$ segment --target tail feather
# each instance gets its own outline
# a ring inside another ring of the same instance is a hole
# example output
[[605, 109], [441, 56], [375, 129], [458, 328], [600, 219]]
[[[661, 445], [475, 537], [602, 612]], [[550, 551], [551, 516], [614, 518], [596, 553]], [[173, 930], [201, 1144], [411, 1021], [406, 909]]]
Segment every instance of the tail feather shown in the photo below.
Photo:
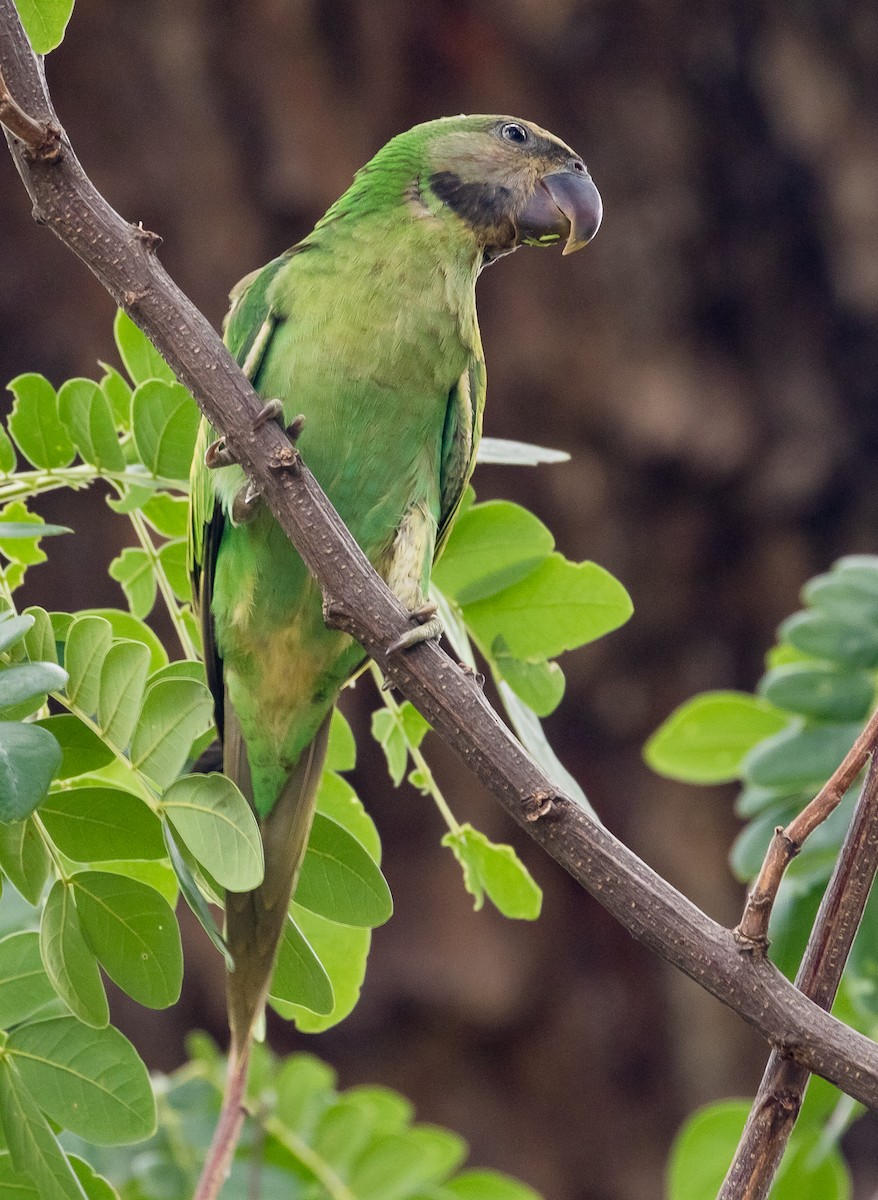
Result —
[[[233, 1048], [241, 1053], [261, 1022], [278, 948], [286, 920], [289, 903], [310, 832], [328, 739], [331, 712], [289, 775], [271, 812], [260, 820], [265, 859], [264, 883], [248, 893], [226, 893], [226, 938], [236, 967], [227, 977], [227, 1001]], [[252, 803], [252, 787], [244, 740], [231, 706], [227, 704], [224, 744], [224, 768]]]

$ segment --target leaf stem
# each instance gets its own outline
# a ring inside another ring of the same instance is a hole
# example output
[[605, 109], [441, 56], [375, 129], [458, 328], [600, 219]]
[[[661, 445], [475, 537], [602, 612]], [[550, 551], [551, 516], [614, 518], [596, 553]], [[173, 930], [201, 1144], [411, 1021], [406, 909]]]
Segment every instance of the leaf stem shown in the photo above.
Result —
[[135, 510], [128, 514], [141, 546], [150, 559], [159, 589], [186, 658], [197, 661], [199, 657], [185, 626], [180, 609], [157, 550], [145, 521], [140, 513]]
[[[385, 692], [382, 697], [385, 705], [395, 718], [396, 724], [406, 744], [407, 750], [415, 766], [422, 774], [426, 791], [430, 794], [451, 832], [456, 834], [460, 829], [460, 824], [456, 819], [436, 782], [431, 769], [419, 746], [415, 745], [408, 736], [401, 714], [402, 706], [397, 703], [390, 692]], [[372, 662], [370, 670], [379, 689], [383, 686], [383, 677], [377, 665]]]
[[310, 1172], [325, 1190], [330, 1200], [358, 1200], [356, 1195], [319, 1154], [277, 1117], [270, 1117], [265, 1120], [264, 1126], [267, 1132], [273, 1137]]

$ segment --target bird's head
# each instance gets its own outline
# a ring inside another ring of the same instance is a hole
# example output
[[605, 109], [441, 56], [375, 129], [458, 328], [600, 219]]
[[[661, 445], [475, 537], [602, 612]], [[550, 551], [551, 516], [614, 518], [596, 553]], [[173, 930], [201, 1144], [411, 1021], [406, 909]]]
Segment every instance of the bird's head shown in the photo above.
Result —
[[417, 185], [430, 191], [430, 201], [444, 205], [471, 228], [488, 262], [523, 245], [547, 245], [565, 239], [564, 254], [569, 254], [587, 244], [598, 230], [602, 215], [602, 200], [581, 158], [571, 148], [550, 133], [528, 121], [504, 116], [464, 116], [437, 120], [418, 127], [407, 136], [420, 135], [423, 173]]

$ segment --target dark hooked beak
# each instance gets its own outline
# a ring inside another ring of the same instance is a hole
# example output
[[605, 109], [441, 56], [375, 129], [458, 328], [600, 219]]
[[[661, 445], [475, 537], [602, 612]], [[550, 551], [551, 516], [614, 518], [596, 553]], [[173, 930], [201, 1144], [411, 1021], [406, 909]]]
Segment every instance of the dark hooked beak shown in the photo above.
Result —
[[570, 254], [587, 244], [596, 234], [602, 220], [602, 204], [600, 195], [590, 176], [579, 160], [572, 160], [568, 167], [543, 176], [538, 182], [524, 209], [516, 218], [516, 224], [521, 242], [538, 245], [554, 242], [563, 237], [568, 238], [562, 254]]

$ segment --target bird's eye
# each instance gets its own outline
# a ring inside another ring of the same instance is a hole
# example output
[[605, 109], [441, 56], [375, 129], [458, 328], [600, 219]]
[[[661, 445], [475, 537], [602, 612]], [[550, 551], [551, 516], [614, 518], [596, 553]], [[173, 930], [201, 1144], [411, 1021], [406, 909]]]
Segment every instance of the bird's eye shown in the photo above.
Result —
[[527, 129], [518, 123], [508, 123], [503, 125], [500, 131], [501, 136], [505, 139], [515, 143], [522, 144], [528, 141], [529, 137]]

